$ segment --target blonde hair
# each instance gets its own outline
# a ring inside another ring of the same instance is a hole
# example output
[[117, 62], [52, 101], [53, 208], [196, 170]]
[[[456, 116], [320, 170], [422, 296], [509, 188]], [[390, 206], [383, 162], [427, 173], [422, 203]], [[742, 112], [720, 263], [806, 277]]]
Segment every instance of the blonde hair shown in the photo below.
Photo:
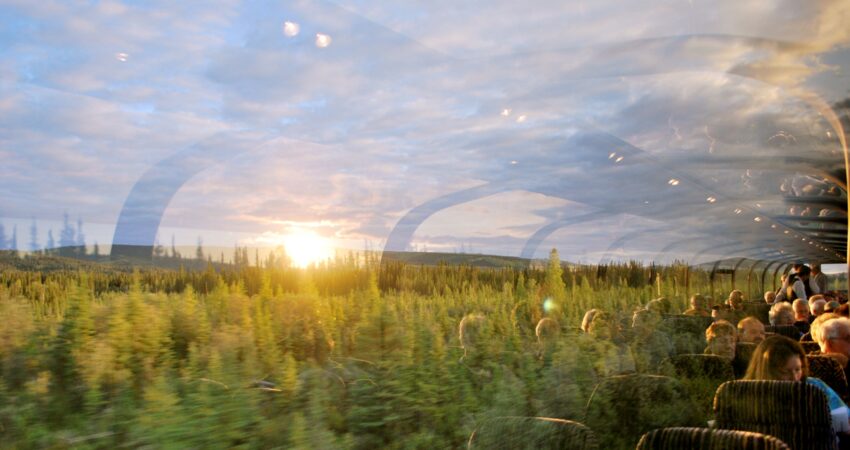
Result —
[[706, 341], [710, 341], [717, 337], [721, 335], [731, 335], [737, 339], [737, 331], [735, 327], [729, 322], [725, 320], [718, 320], [710, 325], [705, 331]]

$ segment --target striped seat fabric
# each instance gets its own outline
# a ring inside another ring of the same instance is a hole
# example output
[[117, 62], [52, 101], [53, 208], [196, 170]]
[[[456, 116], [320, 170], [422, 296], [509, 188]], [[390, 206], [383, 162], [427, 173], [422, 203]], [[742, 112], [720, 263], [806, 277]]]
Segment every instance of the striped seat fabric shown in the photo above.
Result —
[[809, 371], [811, 376], [821, 379], [839, 395], [846, 402], [850, 393], [848, 386], [848, 382], [843, 368], [837, 360], [827, 355], [809, 355], [807, 357], [809, 364]]
[[677, 450], [681, 449], [704, 450], [790, 450], [789, 446], [776, 437], [754, 432], [701, 428], [675, 427], [654, 430], [643, 435], [637, 446], [637, 450]]
[[581, 423], [567, 420], [538, 417], [499, 417], [483, 421], [472, 434], [468, 442], [468, 449], [539, 449], [594, 450], [598, 448], [594, 433], [587, 427]]
[[836, 439], [832, 428], [830, 412], [826, 395], [818, 388], [804, 382], [782, 381], [729, 381], [719, 387], [715, 396], [714, 407], [717, 428], [757, 432], [777, 437], [794, 449], [824, 449], [831, 450], [836, 448]]

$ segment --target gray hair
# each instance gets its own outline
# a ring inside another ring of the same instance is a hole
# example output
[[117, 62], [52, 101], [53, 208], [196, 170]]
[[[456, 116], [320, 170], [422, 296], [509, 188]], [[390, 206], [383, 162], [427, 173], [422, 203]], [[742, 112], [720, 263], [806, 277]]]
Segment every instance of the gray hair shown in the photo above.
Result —
[[795, 314], [791, 305], [786, 302], [780, 302], [772, 306], [769, 312], [769, 321], [771, 325], [792, 325], [795, 320]]
[[824, 313], [824, 310], [826, 305], [826, 301], [825, 300], [821, 298], [816, 300], [811, 303], [811, 313], [814, 315], [819, 315]]
[[824, 341], [822, 332], [824, 324], [829, 321], [842, 317], [838, 315], [833, 313], [824, 313], [816, 318], [812, 323], [810, 327], [810, 333], [812, 337], [812, 340], [822, 345]]
[[844, 317], [840, 317], [825, 321], [821, 327], [821, 336], [824, 341], [841, 338], [841, 328], [845, 330], [845, 334], [850, 334], [850, 319]]

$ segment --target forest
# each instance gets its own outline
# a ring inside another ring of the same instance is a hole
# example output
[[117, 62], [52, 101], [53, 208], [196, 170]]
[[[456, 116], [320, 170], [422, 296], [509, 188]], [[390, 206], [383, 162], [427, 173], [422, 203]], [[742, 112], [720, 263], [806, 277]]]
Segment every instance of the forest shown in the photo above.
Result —
[[[476, 425], [490, 417], [517, 416], [579, 418], [594, 382], [572, 344], [585, 310], [603, 308], [628, 324], [632, 311], [657, 297], [667, 297], [676, 310], [686, 308], [686, 278], [692, 291], [709, 291], [709, 273], [682, 265], [645, 267], [636, 262], [599, 266], [564, 266], [554, 248], [548, 264], [524, 268], [484, 268], [448, 265], [417, 266], [398, 261], [381, 263], [378, 255], [349, 255], [303, 269], [287, 266], [285, 259], [250, 265], [245, 257], [232, 264], [190, 269], [134, 268], [72, 263], [58, 257], [4, 255], [0, 268], [0, 448], [462, 448]], [[457, 333], [460, 320], [469, 313], [486, 317], [480, 351], [466, 357]], [[535, 339], [535, 324], [543, 317], [555, 318], [564, 337], [554, 349], [542, 350]], [[730, 290], [728, 279], [718, 290]]]

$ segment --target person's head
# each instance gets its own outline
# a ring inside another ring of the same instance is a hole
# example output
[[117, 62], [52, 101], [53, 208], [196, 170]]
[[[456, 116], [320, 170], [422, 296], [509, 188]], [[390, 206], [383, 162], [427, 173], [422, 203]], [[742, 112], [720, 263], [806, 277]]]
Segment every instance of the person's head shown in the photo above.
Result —
[[560, 327], [557, 321], [551, 318], [542, 318], [535, 327], [535, 334], [540, 345], [549, 345], [556, 342], [560, 333]]
[[605, 311], [597, 311], [594, 315], [588, 327], [588, 334], [597, 339], [604, 340], [613, 340], [618, 334], [618, 327], [615, 319], [612, 315]]
[[813, 341], [817, 342], [820, 346], [822, 351], [824, 351], [824, 342], [822, 334], [822, 328], [825, 322], [838, 318], [839, 316], [835, 314], [831, 313], [824, 313], [816, 318], [811, 324], [810, 329], [810, 333]]
[[844, 303], [846, 304], [840, 304], [840, 306], [833, 312], [836, 314], [843, 317], [850, 317], [850, 304]]
[[811, 274], [811, 270], [808, 266], [804, 265], [802, 266], [801, 266], [797, 272], [797, 276], [802, 280], [804, 281], [808, 280]]
[[765, 328], [762, 322], [755, 317], [749, 316], [739, 321], [737, 326], [738, 336], [738, 341], [758, 344], [765, 338]]
[[732, 314], [731, 307], [727, 304], [721, 304], [719, 305], [713, 305], [711, 308], [711, 316], [714, 321], [727, 320], [731, 319]]
[[595, 309], [589, 309], [585, 314], [582, 321], [581, 328], [583, 332], [588, 333], [590, 325], [594, 317], [599, 310]]
[[821, 264], [819, 263], [812, 263], [811, 266], [811, 270], [812, 274], [817, 274], [821, 273]]
[[708, 346], [707, 350], [709, 354], [720, 356], [729, 360], [733, 360], [735, 356], [735, 351], [737, 340], [737, 333], [736, 328], [729, 322], [724, 320], [720, 320], [713, 323], [707, 328], [705, 333]]
[[776, 293], [773, 291], [768, 291], [764, 293], [764, 299], [766, 303], [771, 304], [775, 302]]
[[727, 304], [734, 310], [739, 310], [743, 309], [743, 293], [739, 290], [732, 290], [727, 300]]
[[811, 314], [816, 317], [822, 315], [825, 311], [826, 301], [822, 298], [814, 301], [810, 303]]
[[465, 353], [472, 351], [479, 345], [485, 333], [486, 319], [482, 314], [467, 314], [461, 321], [459, 325], [459, 335], [460, 341]]
[[821, 347], [824, 353], [835, 353], [844, 355], [850, 357], [850, 318], [839, 317], [834, 319], [824, 322], [820, 331], [820, 336], [823, 343]]
[[648, 302], [645, 309], [657, 314], [668, 314], [672, 308], [672, 305], [669, 300], [665, 297], [662, 297], [655, 299]]
[[757, 346], [752, 356], [744, 380], [766, 380], [799, 381], [804, 380], [808, 375], [808, 365], [804, 350], [799, 343], [781, 335], [775, 335], [767, 338]]
[[824, 307], [824, 312], [830, 313], [831, 312], [836, 312], [836, 311], [840, 306], [839, 302], [834, 300], [826, 302], [826, 303]]
[[699, 310], [706, 310], [708, 307], [705, 297], [701, 294], [698, 293], [693, 295], [690, 299], [690, 304], [692, 309]]
[[796, 299], [792, 304], [795, 316], [795, 321], [808, 321], [810, 313], [808, 303], [801, 299]]
[[655, 329], [662, 319], [662, 315], [648, 309], [641, 309], [636, 311], [633, 316], [632, 327], [636, 332], [649, 332]]
[[795, 318], [794, 310], [790, 304], [786, 302], [780, 302], [772, 306], [769, 312], [769, 320], [770, 324], [776, 326], [793, 325]]

